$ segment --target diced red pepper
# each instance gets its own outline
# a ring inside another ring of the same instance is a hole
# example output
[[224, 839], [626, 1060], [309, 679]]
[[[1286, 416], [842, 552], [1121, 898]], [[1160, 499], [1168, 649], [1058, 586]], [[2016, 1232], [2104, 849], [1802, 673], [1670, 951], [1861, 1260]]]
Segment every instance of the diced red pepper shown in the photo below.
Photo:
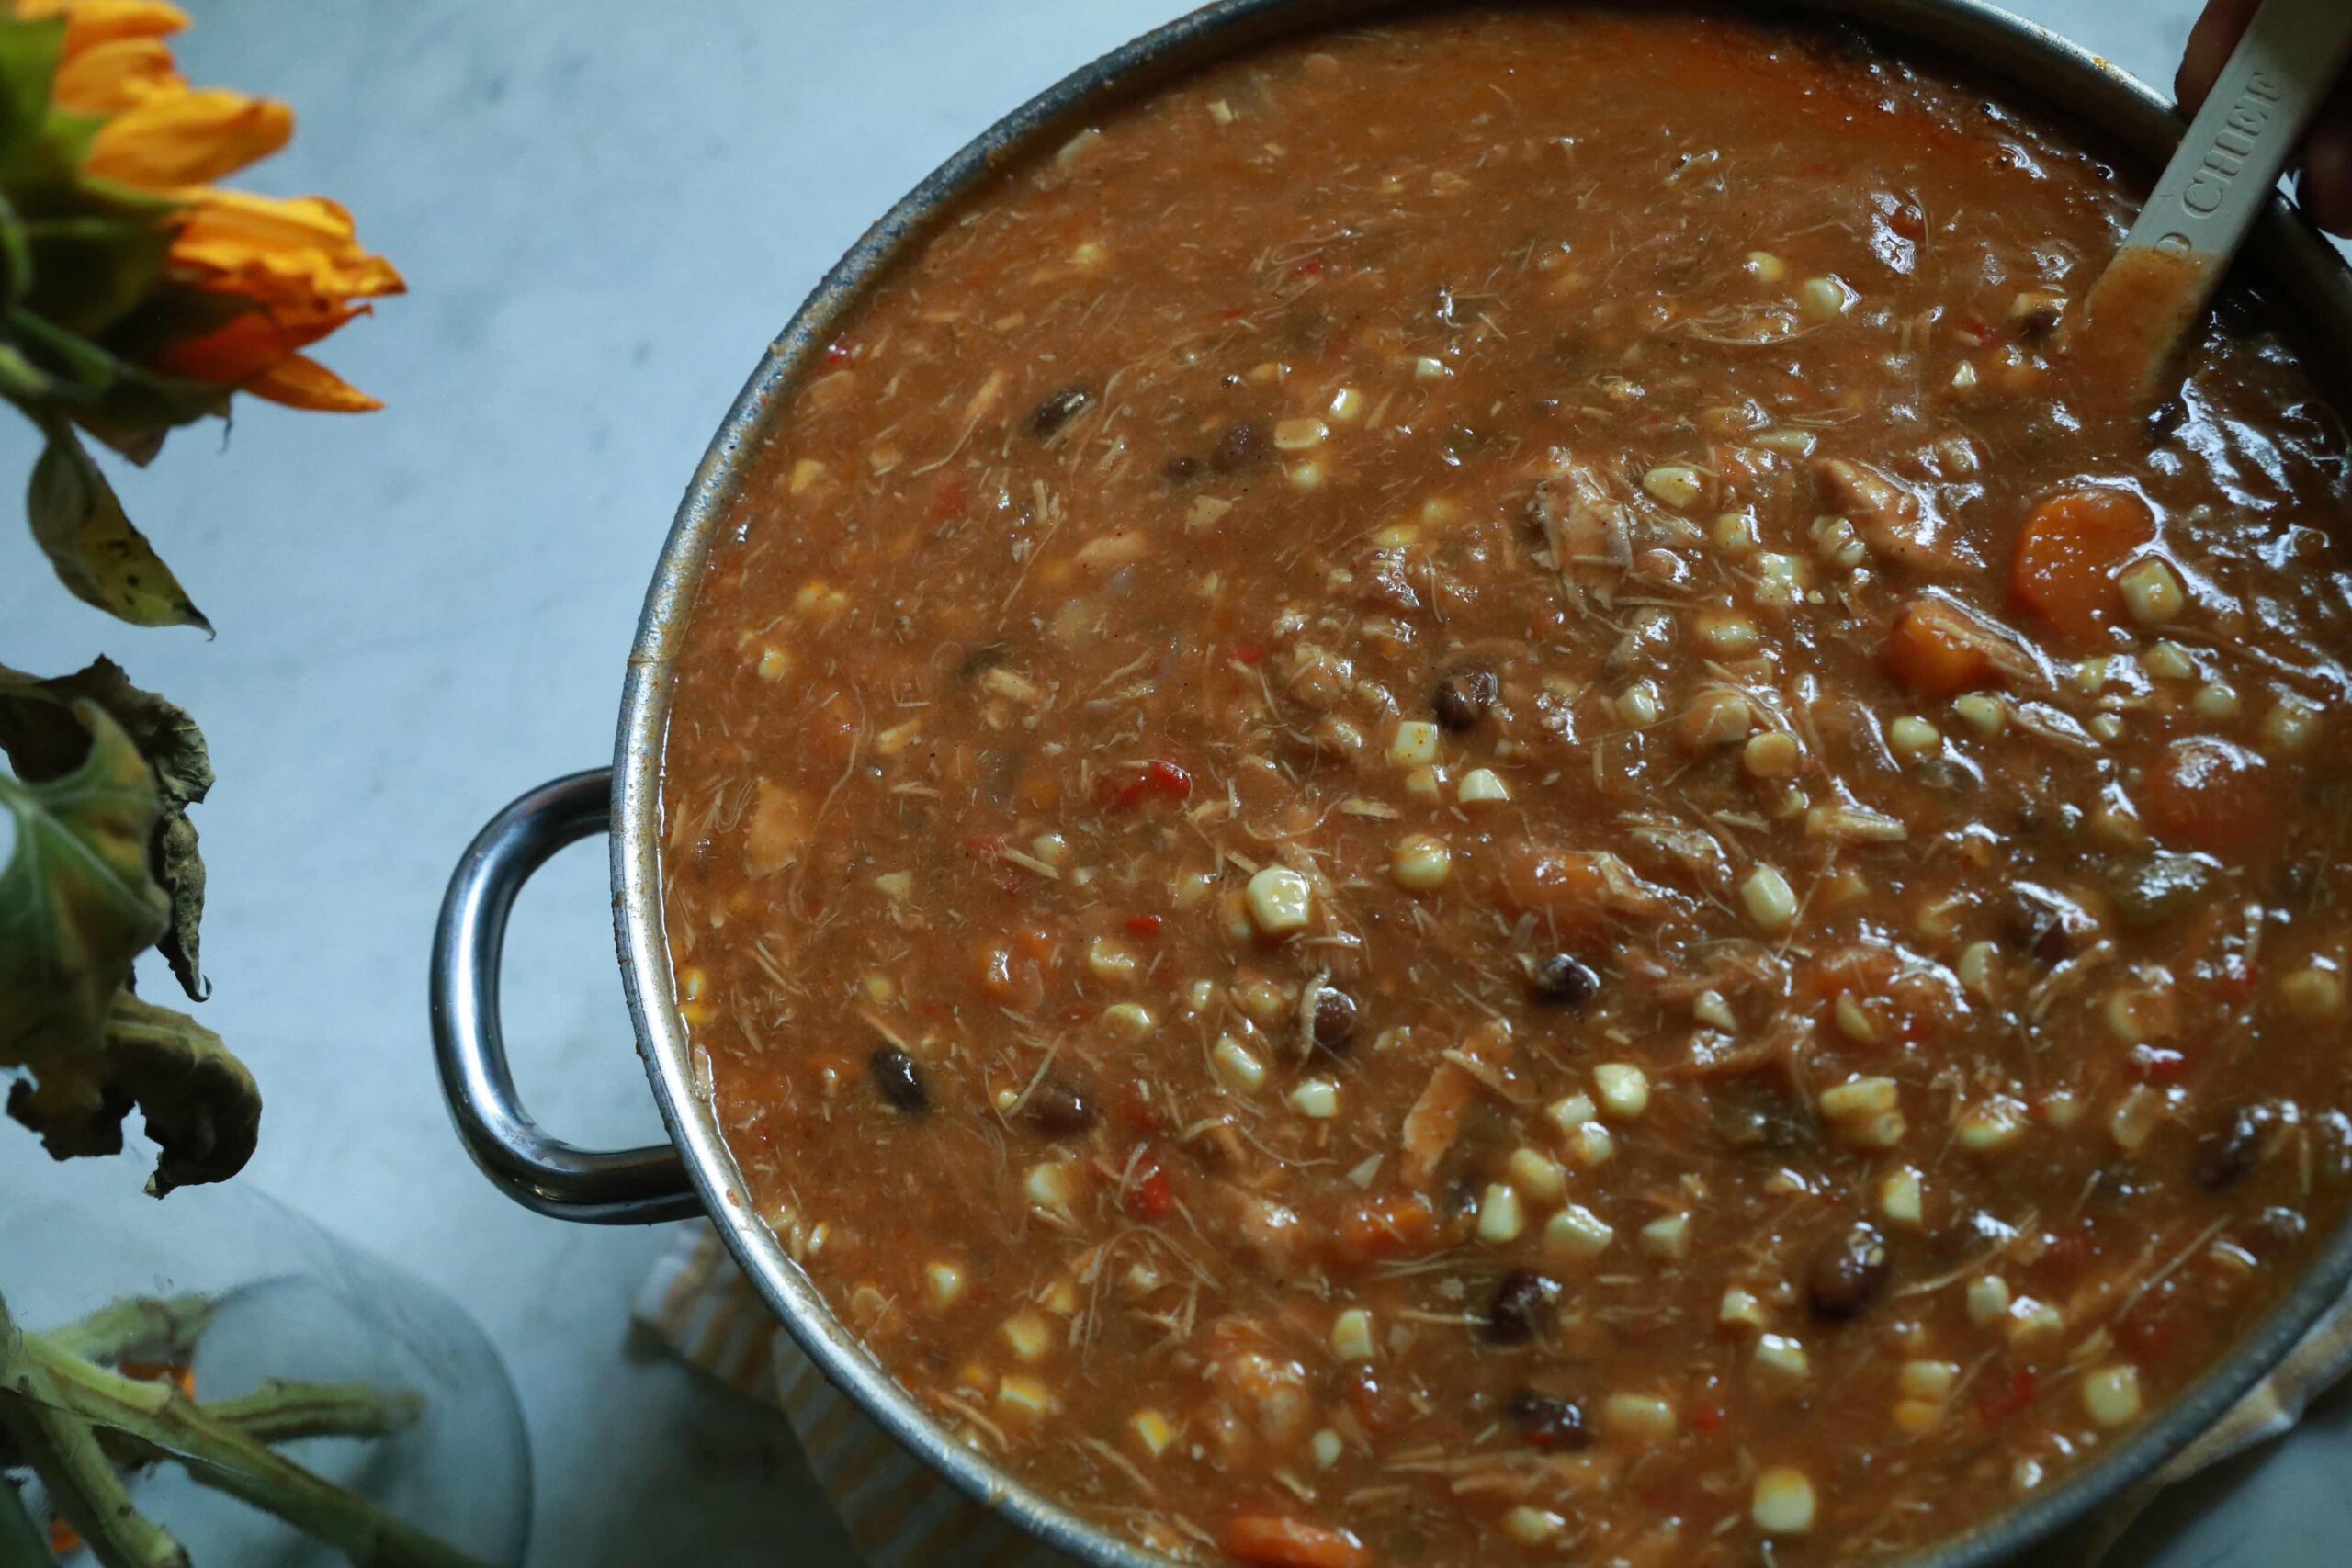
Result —
[[943, 476], [933, 486], [928, 508], [928, 520], [933, 524], [942, 524], [964, 515], [967, 512], [969, 504], [969, 488], [966, 478], [960, 471]]
[[1988, 1422], [2003, 1420], [2024, 1410], [2030, 1403], [2036, 1390], [2037, 1375], [2030, 1368], [2017, 1368], [1977, 1402], [1978, 1413]]
[[1699, 1408], [1691, 1416], [1691, 1424], [1694, 1430], [1702, 1434], [1712, 1435], [1723, 1429], [1726, 1422], [1726, 1413], [1719, 1406], [1710, 1405]]
[[1159, 933], [1164, 923], [1161, 916], [1147, 913], [1129, 916], [1125, 923], [1128, 931], [1139, 937], [1154, 937]]
[[2129, 1056], [2129, 1064], [2133, 1076], [2144, 1083], [2166, 1083], [2174, 1081], [2186, 1075], [2189, 1066], [2188, 1056], [2178, 1050], [2141, 1043], [2133, 1048]]
[[1253, 642], [1241, 644], [1234, 651], [1234, 659], [1246, 666], [1254, 666], [1264, 659], [1267, 650], [1261, 645]]
[[1128, 1213], [1138, 1221], [1151, 1222], [1165, 1218], [1174, 1211], [1174, 1200], [1165, 1170], [1159, 1167], [1155, 1156], [1146, 1156], [1147, 1162], [1135, 1180], [1127, 1188], [1125, 1202]]
[[824, 363], [830, 368], [837, 368], [854, 363], [857, 356], [858, 351], [856, 344], [847, 336], [836, 338], [824, 350]]
[[1119, 807], [1134, 807], [1148, 797], [1159, 796], [1178, 800], [1186, 799], [1192, 792], [1193, 781], [1188, 772], [1175, 763], [1162, 759], [1154, 759], [1144, 765], [1114, 790], [1111, 799]]

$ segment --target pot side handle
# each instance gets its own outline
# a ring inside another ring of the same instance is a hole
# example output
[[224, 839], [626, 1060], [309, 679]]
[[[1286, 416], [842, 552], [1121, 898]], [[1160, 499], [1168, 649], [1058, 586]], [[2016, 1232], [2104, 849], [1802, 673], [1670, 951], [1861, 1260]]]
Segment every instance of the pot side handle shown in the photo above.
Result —
[[677, 1150], [668, 1144], [621, 1151], [585, 1150], [549, 1135], [522, 1108], [509, 1067], [500, 1019], [499, 987], [505, 930], [514, 899], [530, 876], [560, 848], [610, 828], [611, 773], [598, 768], [551, 781], [520, 796], [492, 819], [469, 845], [452, 875], [436, 926], [430, 967], [430, 1015], [438, 1070], [458, 1134], [477, 1165], [511, 1199], [540, 1213], [572, 1221], [600, 1224], [644, 1224], [697, 1216], [705, 1212]]

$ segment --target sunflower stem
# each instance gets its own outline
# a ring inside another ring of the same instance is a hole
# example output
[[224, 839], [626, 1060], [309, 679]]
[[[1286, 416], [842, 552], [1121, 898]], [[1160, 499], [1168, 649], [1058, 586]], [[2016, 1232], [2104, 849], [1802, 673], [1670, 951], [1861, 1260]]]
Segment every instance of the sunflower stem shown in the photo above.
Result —
[[178, 1361], [187, 1355], [209, 1323], [213, 1306], [212, 1299], [200, 1294], [189, 1293], [168, 1297], [132, 1297], [119, 1299], [76, 1321], [43, 1333], [41, 1337], [53, 1350], [99, 1364], [116, 1365], [126, 1359]]

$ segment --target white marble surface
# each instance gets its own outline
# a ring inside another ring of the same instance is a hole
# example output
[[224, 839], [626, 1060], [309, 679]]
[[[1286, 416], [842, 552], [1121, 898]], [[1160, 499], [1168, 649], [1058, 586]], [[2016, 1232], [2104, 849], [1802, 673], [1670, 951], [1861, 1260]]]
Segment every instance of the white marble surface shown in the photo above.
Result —
[[[413, 292], [334, 342], [325, 357], [390, 406], [358, 421], [245, 408], [230, 440], [198, 430], [120, 488], [221, 634], [130, 632], [65, 601], [14, 522], [0, 514], [0, 661], [65, 670], [104, 649], [191, 707], [209, 732], [222, 783], [199, 816], [213, 881], [204, 953], [219, 990], [204, 1012], [261, 1074], [271, 1109], [250, 1179], [441, 1285], [469, 1305], [509, 1359], [538, 1450], [537, 1564], [839, 1562], [842, 1543], [812, 1501], [780, 1427], [628, 1345], [625, 1305], [661, 1235], [568, 1227], [507, 1205], [466, 1165], [443, 1112], [424, 1035], [424, 955], [444, 876], [473, 829], [522, 786], [608, 758], [622, 663], [651, 558], [686, 478], [759, 349], [863, 225], [968, 136], [1063, 73], [1171, 13], [1178, 1], [679, 0], [655, 6], [613, 0], [201, 0], [184, 55], [194, 73], [287, 96], [303, 117], [297, 144], [253, 179], [270, 191], [332, 191], [405, 270]], [[582, 1141], [639, 1141], [658, 1132], [624, 1028], [597, 851], [561, 858], [522, 901], [506, 993], [520, 1080], [547, 1124]], [[2324, 1472], [2343, 1460], [2352, 1407], [2337, 1402], [2332, 1450], [2301, 1436], [2229, 1479], [2227, 1506], [2165, 1526], [2167, 1564], [2339, 1562], [2352, 1511]], [[2020, 7], [2151, 80], [2168, 81], [2190, 1], [2033, 0]], [[22, 473], [30, 443], [0, 433], [0, 474]]]

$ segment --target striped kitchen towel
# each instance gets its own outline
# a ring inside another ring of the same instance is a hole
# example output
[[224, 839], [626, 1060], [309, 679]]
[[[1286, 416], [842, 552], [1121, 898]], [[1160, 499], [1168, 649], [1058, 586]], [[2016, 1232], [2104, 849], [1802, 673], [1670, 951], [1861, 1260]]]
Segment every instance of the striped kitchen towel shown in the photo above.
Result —
[[684, 1359], [738, 1391], [780, 1406], [798, 1438], [808, 1462], [867, 1568], [1075, 1568], [1074, 1563], [969, 1500], [902, 1449], [829, 1382], [784, 1331], [707, 1224], [685, 1225], [640, 1288], [633, 1315]]
[[[1046, 1547], [966, 1498], [899, 1447], [831, 1385], [784, 1332], [707, 1224], [686, 1225], [644, 1282], [634, 1315], [684, 1359], [744, 1393], [780, 1406], [798, 1438], [808, 1463], [868, 1568], [1076, 1568], [1072, 1560]], [[2037, 1562], [2070, 1559], [2086, 1568], [2098, 1562], [2153, 1499], [2165, 1488], [2295, 1426], [2308, 1401], [2352, 1368], [2352, 1297], [2323, 1319], [2272, 1373], [2171, 1461], [2129, 1492], [2061, 1552], [2034, 1558]]]

